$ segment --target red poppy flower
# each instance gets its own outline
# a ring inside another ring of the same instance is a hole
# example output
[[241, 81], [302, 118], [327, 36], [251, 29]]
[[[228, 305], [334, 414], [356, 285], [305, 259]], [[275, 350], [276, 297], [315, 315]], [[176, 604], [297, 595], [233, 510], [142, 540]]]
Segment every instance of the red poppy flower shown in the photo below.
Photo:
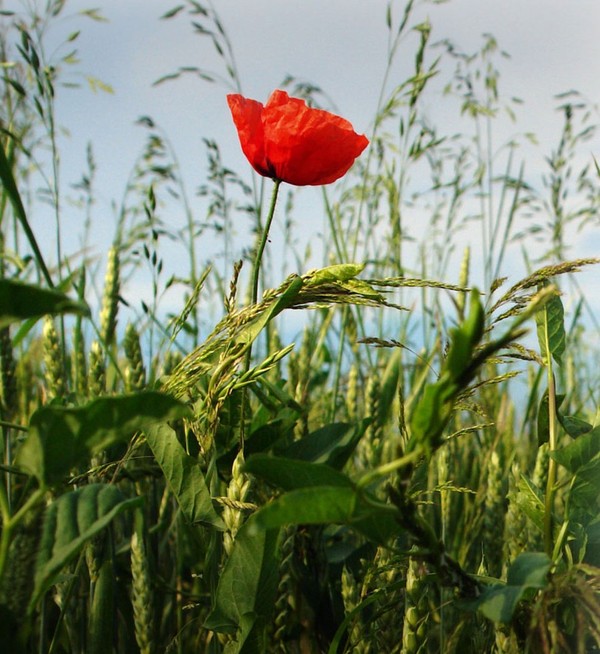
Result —
[[264, 107], [260, 102], [236, 94], [226, 96], [237, 129], [242, 149], [253, 168], [261, 175], [300, 186], [329, 184], [343, 176], [368, 144], [367, 138], [354, 132], [352, 125], [345, 119], [326, 111], [308, 107], [303, 100], [289, 97], [285, 91], [275, 90]]

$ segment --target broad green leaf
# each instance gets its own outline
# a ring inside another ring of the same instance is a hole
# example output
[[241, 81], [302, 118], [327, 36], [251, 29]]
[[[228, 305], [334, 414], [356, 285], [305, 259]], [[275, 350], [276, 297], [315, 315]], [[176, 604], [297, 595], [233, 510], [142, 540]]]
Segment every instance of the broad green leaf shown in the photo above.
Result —
[[140, 505], [144, 499], [140, 497], [127, 499], [117, 487], [106, 484], [92, 484], [63, 495], [47, 507], [44, 518], [41, 541], [36, 564], [34, 590], [28, 610], [33, 611], [40, 597], [53, 583], [65, 565], [75, 557], [86, 543], [108, 525], [118, 515], [123, 511]]
[[473, 610], [478, 610], [489, 619], [495, 622], [510, 623], [519, 602], [528, 591], [545, 588], [548, 583], [547, 576], [552, 562], [545, 553], [523, 553], [517, 557], [509, 569], [507, 575], [507, 585], [495, 584], [487, 587], [477, 599], [461, 603]]
[[253, 626], [246, 620], [269, 619], [275, 596], [279, 579], [277, 542], [279, 533], [277, 529], [256, 529], [254, 514], [247, 521], [237, 533], [231, 554], [227, 560], [219, 578], [213, 607], [204, 625], [207, 629], [227, 633], [234, 633], [243, 627], [247, 636]]
[[507, 572], [507, 585], [523, 586], [540, 589], [546, 587], [548, 582], [547, 575], [551, 565], [551, 561], [545, 553], [535, 552], [526, 552], [517, 556]]
[[40, 288], [19, 282], [4, 279], [0, 281], [0, 328], [5, 327], [13, 323], [22, 321], [32, 318], [38, 318], [47, 314], [58, 314], [73, 313], [84, 316], [89, 316], [90, 312], [89, 307], [83, 302], [71, 299], [59, 291]]
[[587, 542], [586, 551], [584, 561], [599, 568], [600, 566], [600, 514], [598, 511], [590, 523], [585, 527], [585, 531]]
[[41, 485], [51, 485], [60, 481], [74, 468], [91, 457], [95, 453], [115, 443], [128, 440], [134, 432], [144, 429], [154, 422], [178, 419], [190, 415], [187, 406], [167, 395], [151, 391], [115, 397], [100, 398], [80, 407], [45, 406], [37, 410], [31, 417], [28, 435], [17, 453], [16, 464], [23, 470], [35, 476]]
[[518, 482], [518, 491], [516, 495], [516, 504], [539, 530], [543, 531], [544, 518], [545, 508], [541, 492], [528, 478], [522, 475]]
[[495, 622], [510, 623], [515, 610], [518, 603], [522, 598], [524, 591], [523, 587], [513, 586], [505, 586], [495, 585], [485, 589], [476, 601], [468, 604], [469, 608], [480, 611], [487, 618]]
[[556, 292], [536, 314], [536, 320], [538, 340], [540, 348], [540, 352], [543, 360], [548, 366], [548, 353], [560, 365], [565, 348], [566, 340], [566, 335], [564, 327], [564, 309], [558, 292]]
[[577, 438], [591, 431], [593, 427], [590, 423], [575, 416], [564, 416], [559, 411], [558, 418], [561, 425], [567, 434], [573, 438]]
[[281, 448], [276, 448], [276, 454], [284, 457], [326, 464], [337, 469], [341, 469], [353, 453], [368, 424], [368, 419], [356, 424], [338, 423], [330, 424], [311, 433], [306, 437]]
[[345, 524], [355, 529], [379, 544], [383, 544], [392, 537], [400, 535], [403, 531], [395, 519], [396, 513], [395, 509], [389, 505], [366, 502], [353, 488], [345, 486], [314, 486], [306, 488], [300, 488], [286, 493], [261, 508], [254, 516], [254, 529], [271, 529], [291, 524]]
[[552, 458], [572, 473], [576, 473], [581, 467], [589, 463], [600, 451], [600, 426], [599, 426], [581, 436], [566, 446], [552, 452], [551, 453]]
[[339, 486], [352, 487], [352, 481], [346, 476], [329, 466], [295, 459], [291, 459], [260, 454], [249, 457], [244, 466], [246, 472], [256, 475], [269, 483], [286, 491], [313, 486]]
[[569, 503], [571, 507], [586, 509], [589, 514], [593, 516], [598, 514], [600, 507], [600, 456], [596, 456], [593, 460], [578, 468], [569, 493]]
[[224, 524], [214, 508], [209, 490], [207, 486], [201, 469], [196, 459], [186, 453], [177, 438], [174, 430], [165, 423], [152, 425], [145, 430], [146, 440], [164, 474], [165, 478], [179, 505], [186, 519], [193, 524], [209, 524], [219, 529], [224, 529]]
[[330, 523], [347, 524], [357, 517], [358, 498], [356, 492], [351, 487], [333, 486], [314, 487], [302, 488], [284, 494], [260, 509], [255, 515], [254, 524], [256, 528], [271, 529], [291, 524], [326, 524]]

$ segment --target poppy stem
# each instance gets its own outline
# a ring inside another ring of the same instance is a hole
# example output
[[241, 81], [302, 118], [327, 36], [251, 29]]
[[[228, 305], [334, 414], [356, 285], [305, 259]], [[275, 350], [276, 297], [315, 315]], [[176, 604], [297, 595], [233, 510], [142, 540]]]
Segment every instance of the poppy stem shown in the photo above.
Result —
[[281, 180], [274, 180], [274, 185], [272, 193], [270, 205], [265, 226], [262, 232], [260, 241], [257, 248], [252, 272], [251, 287], [251, 303], [256, 304], [258, 300], [258, 292], [259, 280], [262, 258], [267, 241], [271, 225], [274, 215], [277, 198]]
[[[251, 303], [256, 304], [258, 300], [258, 295], [259, 279], [263, 253], [266, 246], [271, 225], [273, 220], [279, 187], [282, 180], [274, 180], [274, 185], [272, 193], [270, 205], [265, 226], [262, 232], [256, 251], [253, 267], [251, 281]], [[240, 448], [243, 452], [245, 436], [245, 416], [247, 405], [247, 388], [242, 389], [242, 396], [240, 412]], [[246, 372], [250, 369], [252, 352], [252, 344], [250, 344], [246, 352], [245, 357], [244, 371]]]

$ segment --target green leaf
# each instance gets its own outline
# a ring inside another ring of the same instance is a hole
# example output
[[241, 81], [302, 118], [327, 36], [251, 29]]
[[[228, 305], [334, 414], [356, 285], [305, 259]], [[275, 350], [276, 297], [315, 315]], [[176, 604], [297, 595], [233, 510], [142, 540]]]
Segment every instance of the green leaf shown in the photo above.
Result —
[[558, 290], [536, 314], [537, 333], [541, 356], [546, 365], [548, 365], [548, 353], [560, 366], [566, 343], [566, 335], [564, 327], [564, 310]]
[[117, 487], [105, 484], [92, 484], [63, 495], [46, 508], [39, 551], [36, 563], [34, 590], [28, 610], [33, 611], [40, 597], [54, 582], [64, 566], [78, 554], [86, 543], [108, 525], [119, 513], [142, 504], [142, 497], [127, 499]]
[[462, 601], [463, 605], [473, 610], [478, 610], [489, 619], [495, 622], [510, 623], [518, 604], [527, 592], [533, 589], [541, 589], [546, 587], [548, 583], [547, 576], [552, 562], [545, 553], [523, 553], [518, 556], [511, 566], [507, 574], [507, 585], [495, 584], [487, 587], [476, 600]]
[[213, 607], [204, 625], [207, 629], [227, 633], [233, 633], [243, 627], [246, 634], [250, 633], [253, 621], [260, 618], [267, 621], [270, 616], [276, 593], [279, 578], [277, 542], [279, 533], [277, 529], [257, 529], [255, 523], [255, 514], [248, 519], [237, 533], [231, 553], [220, 575]]
[[466, 319], [456, 329], [452, 330], [452, 337], [450, 347], [444, 363], [443, 371], [454, 381], [459, 380], [469, 366], [473, 357], [473, 353], [476, 346], [482, 338], [484, 329], [485, 315], [479, 292], [473, 288], [470, 296], [469, 313]]
[[254, 527], [257, 531], [261, 529], [271, 529], [291, 524], [345, 524], [355, 529], [379, 544], [385, 543], [392, 537], [404, 533], [396, 520], [396, 510], [390, 505], [376, 503], [372, 498], [370, 502], [365, 501], [353, 488], [345, 486], [312, 486], [307, 488], [300, 488], [286, 493], [261, 508], [254, 516]]
[[346, 282], [354, 278], [364, 270], [365, 264], [348, 263], [344, 264], [336, 264], [320, 269], [312, 271], [304, 277], [306, 286], [310, 287], [333, 282]]
[[531, 521], [540, 531], [543, 531], [545, 507], [542, 494], [528, 478], [522, 475], [517, 484], [518, 491], [516, 497], [516, 503], [519, 508]]
[[151, 391], [115, 397], [100, 398], [80, 407], [45, 406], [37, 410], [31, 417], [28, 435], [17, 453], [16, 463], [21, 469], [37, 478], [41, 486], [49, 486], [60, 481], [74, 468], [86, 461], [94, 454], [118, 442], [127, 440], [135, 433], [158, 421], [172, 420], [188, 416], [190, 412], [187, 406], [167, 395]]
[[575, 416], [564, 416], [559, 411], [558, 416], [560, 424], [568, 435], [573, 438], [577, 438], [591, 431], [593, 427], [590, 423]]
[[262, 454], [257, 454], [248, 458], [244, 467], [245, 471], [261, 478], [269, 483], [286, 491], [313, 486], [339, 486], [352, 487], [352, 482], [347, 476], [328, 466], [295, 459], [290, 459]]
[[276, 454], [287, 458], [304, 460], [325, 464], [337, 469], [341, 469], [349, 459], [369, 423], [367, 419], [356, 424], [338, 423], [330, 424], [311, 433], [307, 437], [280, 448], [276, 448]]
[[23, 203], [16, 184], [11, 167], [5, 152], [4, 147], [0, 147], [0, 179], [5, 192], [13, 207], [14, 213], [17, 219], [20, 223], [35, 257], [37, 263], [49, 287], [53, 287], [54, 285], [33, 232], [28, 221]]
[[530, 588], [534, 588], [541, 589], [546, 587], [548, 582], [547, 575], [551, 565], [551, 561], [545, 553], [535, 552], [526, 552], [517, 556], [507, 572], [507, 585], [524, 586]]
[[222, 530], [226, 527], [214, 508], [211, 497], [198, 461], [186, 453], [177, 438], [175, 431], [165, 423], [149, 426], [145, 431], [146, 440], [163, 472], [164, 476], [184, 515], [189, 522], [210, 525]]
[[291, 305], [303, 286], [303, 279], [298, 276], [293, 279], [283, 293], [278, 297], [274, 303], [261, 313], [252, 321], [242, 328], [236, 338], [237, 343], [251, 344], [255, 340], [269, 322], [285, 309]]
[[429, 451], [439, 444], [439, 439], [450, 417], [453, 405], [452, 401], [457, 391], [456, 385], [446, 376], [438, 382], [428, 384], [412, 414], [410, 421], [412, 436], [408, 444], [407, 450], [411, 451], [418, 442], [424, 444]]
[[19, 282], [4, 279], [0, 281], [0, 329], [13, 323], [22, 321], [32, 318], [38, 318], [47, 314], [58, 314], [73, 313], [83, 316], [90, 316], [89, 307], [83, 302], [71, 299], [58, 291], [39, 288]]
[[583, 466], [587, 464], [599, 454], [600, 450], [600, 426], [599, 426], [581, 436], [567, 445], [550, 453], [553, 459], [572, 473], [574, 474]]
[[571, 507], [576, 507], [581, 509], [585, 509], [588, 514], [597, 515], [600, 508], [600, 456], [596, 456], [593, 460], [578, 468], [569, 493], [569, 503]]

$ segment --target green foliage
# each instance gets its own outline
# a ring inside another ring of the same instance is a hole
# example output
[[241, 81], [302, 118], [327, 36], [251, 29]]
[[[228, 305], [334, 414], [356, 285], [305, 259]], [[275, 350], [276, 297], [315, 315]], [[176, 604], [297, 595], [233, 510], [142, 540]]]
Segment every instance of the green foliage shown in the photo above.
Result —
[[528, 592], [545, 588], [548, 584], [547, 576], [552, 563], [544, 553], [523, 553], [518, 556], [508, 570], [506, 584], [488, 586], [476, 601], [470, 602], [468, 606], [479, 611], [488, 618], [495, 622], [510, 623], [520, 602]]
[[205, 627], [220, 632], [238, 634], [237, 641], [239, 649], [231, 649], [236, 652], [249, 651], [242, 648], [245, 643], [259, 637], [256, 631], [260, 629], [264, 632], [271, 614], [278, 577], [277, 543], [278, 529], [255, 530], [255, 518], [250, 518], [238, 532], [233, 549], [220, 576], [212, 609], [206, 620]]
[[185, 517], [190, 523], [210, 525], [218, 529], [224, 529], [223, 522], [214, 509], [210, 493], [198, 461], [186, 453], [178, 440], [175, 432], [168, 424], [160, 423], [147, 428], [145, 432], [145, 438], [159, 466]]
[[36, 565], [35, 584], [28, 610], [33, 611], [42, 594], [53, 584], [68, 562], [72, 560], [82, 549], [84, 545], [108, 526], [121, 512], [140, 505], [141, 498], [126, 498], [120, 490], [112, 486], [104, 484], [93, 484], [63, 495], [56, 500], [46, 509]]
[[75, 408], [54, 406], [42, 407], [32, 414], [27, 437], [20, 447], [15, 462], [23, 470], [36, 477], [41, 486], [52, 486], [65, 478], [70, 471], [95, 454], [117, 443], [128, 441], [135, 432], [155, 422], [180, 418], [188, 415], [189, 411], [186, 406], [168, 396], [152, 391], [145, 391], [137, 394], [111, 398], [100, 398], [80, 407]]
[[557, 292], [545, 306], [543, 310], [539, 311], [536, 315], [537, 333], [543, 359], [547, 362], [547, 353], [549, 353], [560, 366], [562, 357], [564, 353], [566, 344], [566, 335], [564, 327], [564, 309], [560, 297]]
[[90, 315], [89, 307], [83, 302], [71, 299], [59, 291], [43, 289], [30, 285], [6, 279], [0, 279], [0, 328], [5, 327], [11, 324], [49, 314], [64, 314], [71, 313], [86, 316]]
[[[266, 187], [226, 167], [219, 145], [206, 135], [207, 173], [192, 198], [169, 138], [149, 115], [138, 120], [147, 140], [126, 186], [112, 247], [103, 255], [89, 242], [95, 203], [93, 148], [70, 210], [82, 221], [81, 251], [64, 252], [61, 233], [65, 216], [54, 98], [62, 91], [64, 67], [77, 64], [75, 50], [47, 58], [46, 29], [62, 14], [67, 2], [29, 3], [30, 15], [7, 13], [0, 39], [6, 65], [1, 83], [3, 138], [0, 150], [0, 503], [0, 639], [11, 652], [209, 652], [213, 654], [427, 652], [592, 652], [600, 647], [600, 443], [597, 378], [600, 355], [590, 298], [570, 282], [574, 274], [600, 259], [564, 259], [569, 228], [593, 229], [600, 209], [597, 162], [587, 162], [594, 114], [576, 93], [558, 97], [564, 125], [540, 183], [527, 173], [518, 139], [491, 152], [494, 126], [503, 111], [516, 116], [500, 92], [499, 46], [490, 34], [476, 53], [464, 53], [448, 41], [431, 50], [435, 28], [412, 0], [399, 13], [391, 1], [382, 20], [389, 34], [387, 67], [367, 150], [342, 183], [322, 189], [324, 229], [301, 249], [294, 211], [297, 190], [278, 184], [277, 212], [268, 212]], [[191, 20], [194, 32], [213, 46], [224, 72], [186, 65], [158, 80], [160, 85], [185, 75], [240, 88], [233, 46], [214, 6], [188, 0], [163, 13], [162, 20]], [[463, 118], [464, 134], [444, 134], [423, 114], [431, 89]], [[50, 253], [29, 219], [39, 209], [41, 196], [55, 221], [56, 252]], [[288, 76], [282, 85], [317, 106], [330, 100], [318, 86]], [[284, 243], [280, 262], [265, 226], [265, 218], [281, 220]], [[408, 79], [390, 84], [400, 53], [414, 63]], [[317, 269], [309, 252], [314, 244], [327, 255]], [[111, 88], [91, 75], [82, 74], [93, 90]], [[528, 329], [537, 329], [538, 352], [532, 349]], [[240, 237], [248, 219], [254, 244]], [[78, 29], [66, 38], [71, 45], [84, 33]], [[101, 21], [97, 9], [79, 15]]]

